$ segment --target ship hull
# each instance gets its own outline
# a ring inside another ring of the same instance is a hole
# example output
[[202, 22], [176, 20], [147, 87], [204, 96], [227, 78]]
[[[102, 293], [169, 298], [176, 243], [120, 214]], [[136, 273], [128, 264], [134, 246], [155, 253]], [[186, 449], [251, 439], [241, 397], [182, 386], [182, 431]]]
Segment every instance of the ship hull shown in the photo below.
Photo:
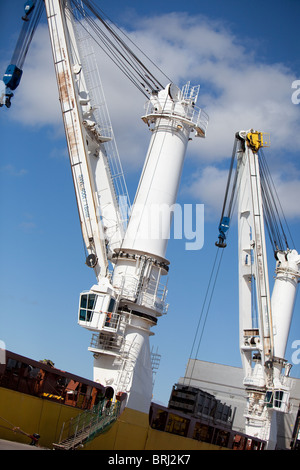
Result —
[[78, 449], [116, 451], [137, 450], [157, 451], [162, 450], [217, 450], [221, 449], [262, 450], [265, 442], [257, 440], [233, 430], [229, 423], [210, 416], [199, 416], [188, 414], [174, 408], [151, 403], [149, 414], [127, 407], [123, 408], [122, 396], [113, 404], [112, 399], [111, 388], [64, 371], [54, 368], [54, 364], [47, 360], [37, 361], [6, 351], [6, 360], [0, 363], [0, 439], [25, 444], [35, 444], [43, 448], [52, 449]]
[[[25, 444], [30, 444], [30, 438], [21, 431], [31, 435], [35, 433], [40, 435], [39, 443], [41, 447], [52, 449], [53, 443], [58, 442], [63, 423], [77, 416], [82, 411], [69, 406], [0, 387], [0, 439], [19, 442]], [[82, 448], [88, 450], [196, 450], [211, 450], [222, 449], [222, 447], [197, 441], [189, 438], [155, 430], [150, 427], [148, 415], [131, 409], [126, 408], [109, 430], [100, 435]], [[18, 427], [20, 431], [13, 430]]]

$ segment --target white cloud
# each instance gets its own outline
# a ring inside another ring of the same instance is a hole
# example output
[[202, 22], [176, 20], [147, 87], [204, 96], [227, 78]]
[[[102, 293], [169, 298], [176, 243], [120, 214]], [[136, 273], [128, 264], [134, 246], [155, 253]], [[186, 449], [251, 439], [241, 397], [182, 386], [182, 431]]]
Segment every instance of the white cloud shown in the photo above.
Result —
[[217, 218], [220, 216], [222, 208], [228, 175], [228, 170], [223, 170], [219, 169], [215, 166], [208, 165], [201, 171], [193, 175], [190, 184], [184, 188], [184, 192], [193, 196], [196, 200], [205, 205], [205, 217], [211, 218], [211, 216], [217, 214]]
[[12, 118], [27, 125], [40, 128], [42, 125], [62, 126], [62, 119], [60, 114], [60, 110], [57, 87], [55, 77], [48, 28], [44, 25], [40, 25], [33, 40], [24, 65], [22, 79], [19, 87], [16, 91], [12, 103], [11, 112], [12, 110]]
[[198, 105], [204, 105], [210, 117], [208, 133], [206, 141], [191, 145], [193, 153], [197, 152], [201, 160], [217, 161], [230, 154], [235, 132], [242, 129], [256, 128], [270, 133], [274, 147], [278, 150], [295, 150], [300, 144], [300, 126], [299, 111], [291, 101], [291, 85], [295, 77], [293, 73], [282, 64], [263, 64], [253, 51], [248, 50], [239, 43], [238, 39], [218, 23], [210, 21], [202, 17], [192, 17], [175, 13], [139, 23], [141, 29], [136, 35], [137, 39], [166, 73], [176, 81], [182, 83], [187, 80], [201, 84], [201, 91]]
[[288, 179], [282, 178], [283, 175], [277, 174], [272, 177], [275, 186], [279, 201], [286, 218], [300, 218], [300, 207], [299, 203], [300, 199], [300, 174], [299, 170], [295, 175], [289, 175]]
[[[202, 170], [194, 174], [191, 179], [190, 184], [183, 187], [183, 193], [191, 196], [200, 203], [205, 204], [205, 216], [207, 220], [211, 220], [211, 218], [218, 219], [221, 214], [225, 193], [228, 176], [228, 170], [221, 169], [216, 166], [207, 165]], [[281, 208], [284, 215], [287, 219], [300, 218], [300, 207], [299, 203], [300, 197], [300, 172], [296, 171], [293, 176], [289, 171], [287, 178], [286, 175], [277, 173], [272, 175], [273, 185], [273, 193], [278, 209], [281, 217]]]
[[17, 169], [11, 164], [8, 164], [1, 167], [0, 168], [0, 173], [4, 173], [7, 175], [15, 177], [21, 177], [27, 174], [28, 172], [25, 168]]
[[[201, 84], [198, 106], [203, 106], [210, 116], [207, 139], [194, 139], [190, 144], [188, 153], [198, 167], [208, 165], [198, 178], [202, 186], [201, 191], [195, 181], [191, 186], [197, 199], [200, 191], [213, 209], [216, 198], [219, 205], [219, 180], [225, 173], [217, 168], [218, 163], [225, 159], [230, 160], [235, 132], [242, 129], [254, 128], [271, 133], [270, 167], [278, 165], [279, 159], [285, 154], [285, 170], [288, 171], [289, 163], [300, 146], [300, 124], [299, 107], [291, 103], [292, 83], [296, 78], [292, 72], [282, 64], [267, 64], [261, 62], [255, 50], [250, 50], [221, 23], [199, 16], [173, 13], [153, 18], [141, 18], [135, 22], [136, 30], [128, 33], [139, 46], [179, 86], [190, 80], [192, 84]], [[123, 165], [127, 173], [142, 166], [148, 142], [147, 129], [140, 119], [145, 99], [109, 60], [103, 54], [99, 62], [100, 72]], [[30, 125], [39, 126], [49, 124], [61, 129], [62, 125], [48, 34], [46, 26], [40, 25], [27, 59], [21, 85], [14, 98], [15, 118]], [[291, 185], [279, 180], [278, 186], [286, 189], [288, 195], [293, 185], [297, 190], [299, 183], [296, 178]], [[294, 209], [290, 208], [290, 213], [299, 213], [296, 203]], [[286, 174], [290, 181], [292, 174]], [[211, 178], [211, 186], [206, 182]]]

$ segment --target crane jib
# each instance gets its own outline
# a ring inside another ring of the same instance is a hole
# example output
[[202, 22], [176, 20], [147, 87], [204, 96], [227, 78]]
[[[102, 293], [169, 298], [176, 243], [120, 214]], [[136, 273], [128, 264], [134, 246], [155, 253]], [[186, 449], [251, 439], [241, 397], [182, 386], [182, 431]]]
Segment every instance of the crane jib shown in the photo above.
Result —
[[[236, 133], [234, 146], [222, 213], [219, 225], [219, 241], [215, 244], [222, 249], [226, 246], [225, 242], [236, 193], [238, 205], [238, 248], [240, 349], [244, 373], [243, 383], [248, 397], [245, 419], [246, 434], [259, 436], [268, 442], [268, 450], [274, 447], [274, 421], [272, 417], [276, 412], [285, 413], [289, 412], [289, 397], [291, 384], [289, 375], [290, 367], [285, 358], [286, 349], [293, 312], [297, 286], [300, 275], [300, 257], [296, 250], [291, 250], [288, 244], [285, 230], [279, 213], [281, 208], [262, 149], [269, 146], [268, 134], [251, 130]], [[270, 293], [265, 234], [265, 225], [269, 234], [276, 261], [276, 275], [272, 295]], [[236, 165], [236, 177], [231, 180], [234, 161]], [[282, 218], [287, 226], [284, 213]]]
[[22, 17], [23, 23], [16, 46], [11, 59], [11, 62], [8, 66], [3, 77], [4, 91], [0, 90], [0, 106], [6, 105], [7, 108], [10, 108], [13, 95], [12, 91], [16, 90], [20, 83], [23, 71], [23, 67], [28, 51], [41, 16], [44, 6], [43, 0], [29, 0], [25, 2], [24, 9], [25, 15]]

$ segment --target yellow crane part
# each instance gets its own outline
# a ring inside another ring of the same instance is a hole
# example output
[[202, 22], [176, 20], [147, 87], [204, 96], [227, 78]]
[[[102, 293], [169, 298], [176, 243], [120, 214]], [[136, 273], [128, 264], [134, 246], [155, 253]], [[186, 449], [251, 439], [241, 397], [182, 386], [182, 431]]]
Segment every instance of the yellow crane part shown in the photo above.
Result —
[[262, 147], [269, 147], [270, 145], [270, 134], [268, 133], [254, 131], [252, 132], [247, 133], [247, 139], [246, 137], [247, 145], [256, 153]]

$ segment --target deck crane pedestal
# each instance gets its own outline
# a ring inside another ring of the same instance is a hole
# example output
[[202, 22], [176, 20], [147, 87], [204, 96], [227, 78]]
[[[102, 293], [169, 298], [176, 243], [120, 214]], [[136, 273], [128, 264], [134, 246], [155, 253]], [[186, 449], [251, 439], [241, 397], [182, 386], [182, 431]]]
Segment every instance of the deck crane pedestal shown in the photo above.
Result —
[[[171, 209], [176, 199], [186, 148], [192, 131], [195, 136], [205, 137], [208, 120], [207, 115], [195, 105], [200, 87], [185, 86], [182, 91], [172, 84], [160, 89], [153, 89], [146, 106], [146, 112], [142, 119], [151, 131], [151, 141], [128, 225], [124, 228], [122, 214], [114, 184], [107, 144], [113, 137], [112, 132], [105, 132], [103, 122], [98, 120], [90, 81], [91, 77], [86, 67], [86, 55], [72, 15], [72, 2], [81, 10], [83, 2], [76, 2], [69, 0], [45, 0], [48, 23], [61, 105], [82, 231], [87, 253], [87, 264], [94, 269], [97, 283], [89, 290], [80, 294], [78, 323], [92, 332], [92, 340], [89, 349], [94, 355], [94, 380], [113, 389], [114, 398], [123, 399], [127, 407], [148, 414], [152, 395], [152, 374], [149, 341], [152, 326], [156, 325], [158, 317], [166, 313], [166, 287], [161, 283], [169, 268], [169, 262], [165, 257], [171, 221]], [[156, 217], [161, 207], [170, 211], [162, 216], [160, 225]], [[92, 52], [88, 46], [88, 56]]]
[[[251, 130], [236, 133], [237, 149], [236, 153], [237, 165], [234, 190], [238, 189], [238, 252], [239, 274], [239, 313], [240, 347], [243, 368], [245, 373], [244, 384], [247, 395], [247, 401], [245, 433], [267, 441], [269, 450], [276, 447], [277, 436], [276, 413], [287, 413], [289, 409], [289, 395], [291, 378], [289, 376], [291, 366], [285, 358], [286, 347], [293, 311], [297, 287], [300, 276], [300, 257], [296, 250], [286, 249], [277, 247], [274, 251], [276, 259], [275, 280], [272, 295], [270, 295], [265, 234], [265, 216], [263, 208], [266, 189], [263, 192], [260, 169], [261, 157], [259, 152], [262, 147], [269, 146], [269, 140], [267, 134]], [[220, 222], [219, 246], [226, 246], [224, 234]], [[253, 304], [256, 304], [257, 316], [253, 314]], [[256, 301], [253, 296], [254, 288], [256, 292]], [[228, 215], [223, 210], [223, 218]]]

